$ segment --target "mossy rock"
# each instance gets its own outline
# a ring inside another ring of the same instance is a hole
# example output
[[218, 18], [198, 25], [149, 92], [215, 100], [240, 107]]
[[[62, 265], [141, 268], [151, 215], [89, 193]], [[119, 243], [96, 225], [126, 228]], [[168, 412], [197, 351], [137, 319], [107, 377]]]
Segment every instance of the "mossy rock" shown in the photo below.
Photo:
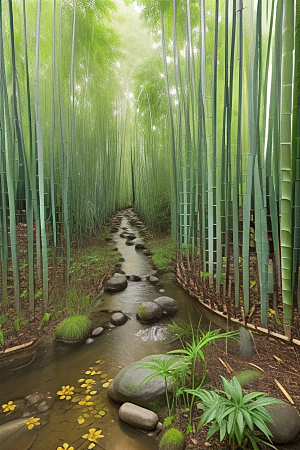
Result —
[[159, 450], [183, 450], [185, 445], [185, 440], [183, 434], [178, 430], [174, 428], [169, 428], [163, 436], [159, 444]]
[[90, 319], [86, 316], [82, 315], [75, 315], [69, 317], [65, 319], [56, 327], [55, 332], [55, 336], [57, 340], [62, 341], [68, 343], [76, 343], [81, 342], [85, 340], [89, 334], [91, 329], [91, 323]]

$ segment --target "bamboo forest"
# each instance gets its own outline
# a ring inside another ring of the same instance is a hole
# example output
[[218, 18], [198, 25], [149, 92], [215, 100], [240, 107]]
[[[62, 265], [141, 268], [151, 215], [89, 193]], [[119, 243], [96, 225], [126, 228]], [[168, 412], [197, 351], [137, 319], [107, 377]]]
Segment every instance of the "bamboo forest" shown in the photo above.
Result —
[[[287, 345], [300, 346], [300, 0], [2, 0], [0, 4], [0, 250], [1, 254], [0, 353], [9, 346], [1, 330], [10, 319], [18, 335], [28, 309], [32, 317], [41, 309], [39, 332], [50, 320], [66, 314], [57, 285], [63, 286], [64, 292], [72, 291], [77, 265], [74, 254], [82, 252], [120, 210], [135, 215], [150, 235], [169, 239], [170, 258], [176, 283], [218, 318], [280, 340]], [[230, 449], [242, 449], [239, 431], [232, 445], [232, 430]], [[116, 250], [109, 247], [110, 257], [116, 258]], [[102, 287], [106, 279], [94, 283]], [[193, 393], [192, 408], [197, 395]]]

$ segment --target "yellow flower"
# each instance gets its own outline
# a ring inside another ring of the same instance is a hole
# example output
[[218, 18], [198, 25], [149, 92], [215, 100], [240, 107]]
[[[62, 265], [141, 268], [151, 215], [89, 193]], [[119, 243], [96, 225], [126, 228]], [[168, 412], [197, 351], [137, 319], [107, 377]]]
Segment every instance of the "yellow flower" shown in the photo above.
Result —
[[84, 380], [81, 380], [85, 382], [82, 385], [81, 383], [81, 387], [86, 387], [87, 389], [91, 389], [91, 386], [96, 383], [96, 381], [92, 379], [88, 379]]
[[88, 406], [93, 405], [93, 402], [89, 401], [91, 398], [91, 396], [87, 395], [84, 400], [79, 401], [78, 404], [82, 406]]
[[14, 404], [13, 401], [9, 401], [7, 404], [3, 404], [2, 406], [3, 412], [7, 412], [12, 411], [18, 406]]
[[88, 450], [90, 450], [96, 446], [94, 445], [96, 444], [92, 443], [88, 446]]
[[96, 430], [95, 428], [91, 428], [90, 430], [89, 428], [89, 433], [86, 434], [81, 437], [85, 439], [86, 439], [92, 442], [96, 442], [97, 444], [97, 439], [100, 438], [104, 437], [105, 436], [101, 434], [102, 432], [102, 430]]
[[85, 375], [86, 374], [93, 376], [99, 374], [100, 374], [103, 372], [99, 370], [98, 371], [96, 370], [92, 367], [89, 368], [90, 370], [85, 371]]
[[31, 417], [31, 418], [26, 421], [25, 423], [28, 427], [29, 430], [33, 428], [35, 426], [36, 426], [40, 425], [40, 421], [39, 423], [40, 418]]
[[68, 400], [71, 399], [72, 395], [74, 395], [74, 389], [76, 389], [72, 386], [66, 385], [68, 386], [62, 386], [62, 390], [61, 391], [57, 391], [57, 394], [60, 395], [60, 399], [64, 399]]
[[81, 415], [80, 415], [77, 420], [77, 421], [80, 425], [85, 422], [85, 418]]
[[74, 450], [74, 447], [73, 446], [69, 446], [69, 445], [68, 443], [64, 443], [62, 448], [60, 445], [57, 449], [58, 450]]

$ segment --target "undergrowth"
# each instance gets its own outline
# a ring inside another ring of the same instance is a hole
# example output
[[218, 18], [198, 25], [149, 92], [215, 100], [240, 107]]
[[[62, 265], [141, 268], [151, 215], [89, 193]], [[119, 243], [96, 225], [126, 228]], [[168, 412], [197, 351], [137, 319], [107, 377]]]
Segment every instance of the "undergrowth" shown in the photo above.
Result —
[[172, 240], [171, 235], [156, 235], [152, 232], [149, 232], [145, 241], [147, 247], [150, 251], [152, 253], [151, 258], [154, 265], [157, 270], [162, 273], [170, 272], [174, 272], [174, 263], [176, 255], [176, 247]]

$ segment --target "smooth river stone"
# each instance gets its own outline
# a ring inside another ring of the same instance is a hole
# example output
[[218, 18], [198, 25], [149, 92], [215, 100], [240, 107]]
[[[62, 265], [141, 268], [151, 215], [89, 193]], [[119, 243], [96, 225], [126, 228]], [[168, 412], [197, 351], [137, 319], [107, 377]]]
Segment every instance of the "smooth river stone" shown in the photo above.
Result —
[[139, 321], [143, 323], [149, 323], [161, 318], [164, 314], [164, 311], [157, 303], [153, 302], [143, 302], [139, 307], [136, 316]]
[[113, 325], [118, 326], [120, 326], [124, 324], [128, 319], [128, 317], [121, 312], [116, 312], [112, 314], [110, 321]]
[[[285, 444], [290, 443], [294, 441], [300, 437], [300, 416], [298, 412], [295, 407], [283, 401], [280, 403], [266, 406], [265, 408], [269, 413], [274, 422], [274, 425], [268, 422], [266, 424], [273, 435], [272, 440], [275, 444]], [[300, 447], [300, 441], [299, 443], [299, 449]]]
[[127, 280], [126, 276], [118, 273], [117, 273], [105, 283], [105, 291], [110, 292], [118, 292], [124, 290], [127, 286], [128, 283]]
[[97, 336], [101, 334], [104, 330], [104, 328], [102, 327], [98, 327], [94, 329], [92, 333], [92, 336]]
[[119, 410], [119, 416], [121, 420], [130, 425], [141, 429], [148, 430], [154, 430], [158, 422], [158, 417], [156, 413], [147, 409], [128, 402], [122, 405]]
[[29, 450], [36, 438], [38, 430], [37, 427], [33, 427], [30, 431], [25, 423], [28, 419], [28, 417], [10, 421], [0, 426], [0, 446], [1, 450], [12, 450], [16, 449], [21, 450]]
[[176, 300], [173, 299], [173, 298], [166, 296], [162, 296], [157, 298], [153, 301], [157, 304], [164, 310], [167, 315], [173, 315], [177, 313], [178, 311], [178, 306]]

